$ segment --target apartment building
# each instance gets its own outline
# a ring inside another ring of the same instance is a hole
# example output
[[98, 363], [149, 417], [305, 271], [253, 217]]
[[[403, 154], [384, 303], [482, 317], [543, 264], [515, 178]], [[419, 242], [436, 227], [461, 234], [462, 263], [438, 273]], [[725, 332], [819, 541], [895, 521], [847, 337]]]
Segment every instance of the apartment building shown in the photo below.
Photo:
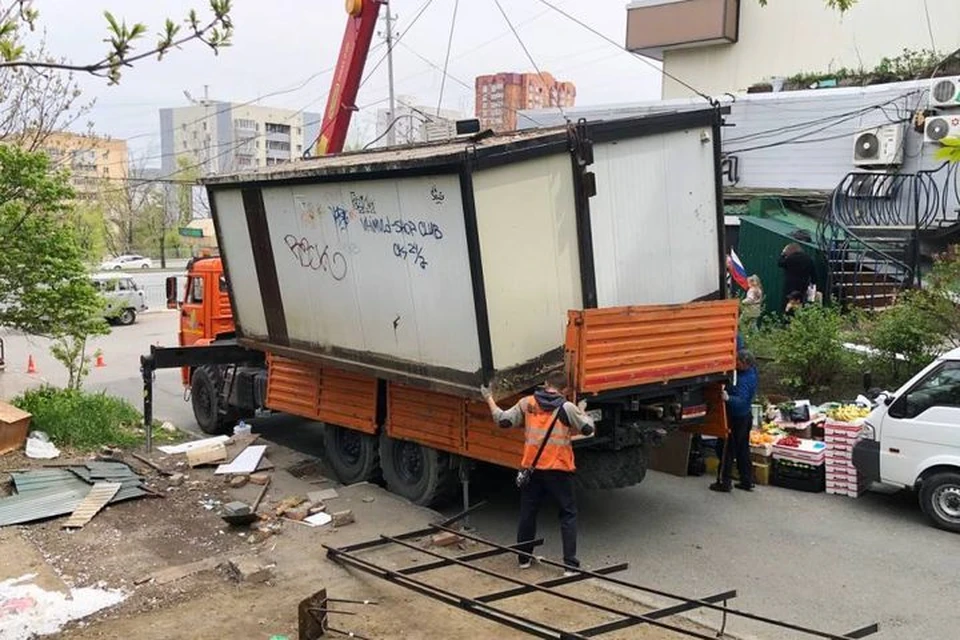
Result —
[[476, 117], [480, 120], [482, 128], [498, 131], [512, 131], [518, 129], [518, 111], [524, 109], [535, 109], [555, 107], [571, 107], [575, 105], [576, 87], [572, 82], [558, 81], [550, 73], [498, 73], [476, 77], [475, 83], [475, 103]]
[[161, 170], [168, 175], [176, 171], [178, 159], [185, 157], [205, 174], [228, 172], [277, 164], [300, 158], [319, 133], [322, 115], [267, 106], [243, 104], [212, 100], [202, 100], [190, 106], [160, 109], [161, 139]]
[[[884, 58], [894, 58], [907, 50], [935, 50], [945, 55], [960, 47], [960, 3], [956, 0], [862, 0], [842, 15], [819, 0], [770, 0], [764, 8], [758, 0], [635, 0], [627, 6], [626, 49], [662, 61], [665, 72], [708, 95], [742, 92], [754, 84], [806, 73], [831, 72], [841, 68], [871, 70]], [[663, 79], [662, 98], [690, 97], [693, 91], [665, 75]]]
[[51, 133], [45, 140], [42, 148], [48, 155], [55, 167], [68, 170], [70, 174], [70, 183], [79, 198], [92, 198], [105, 184], [113, 183], [116, 187], [127, 178], [129, 159], [127, 141], [89, 135], [82, 135], [66, 132]]

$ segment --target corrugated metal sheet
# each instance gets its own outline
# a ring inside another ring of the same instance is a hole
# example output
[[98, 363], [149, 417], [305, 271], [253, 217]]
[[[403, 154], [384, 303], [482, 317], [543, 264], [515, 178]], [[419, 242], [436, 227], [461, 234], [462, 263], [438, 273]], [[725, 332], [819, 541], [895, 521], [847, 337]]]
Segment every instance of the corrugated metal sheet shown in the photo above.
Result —
[[72, 513], [89, 493], [92, 486], [98, 481], [108, 480], [120, 484], [120, 488], [108, 503], [110, 504], [147, 495], [142, 486], [142, 479], [123, 463], [107, 462], [92, 462], [81, 465], [10, 473], [17, 494], [0, 500], [0, 526], [37, 521]]
[[273, 355], [268, 358], [267, 408], [315, 420], [319, 410], [320, 382], [320, 367]]
[[442, 450], [457, 453], [462, 452], [462, 440], [464, 424], [464, 400], [457, 397], [426, 390], [417, 389], [396, 384], [390, 384], [388, 390], [388, 418], [385, 426], [389, 436], [396, 438], [414, 440]]
[[607, 390], [727, 372], [735, 369], [738, 300], [726, 300], [675, 305], [597, 309], [569, 312], [567, 347], [575, 368], [574, 376], [579, 392], [590, 394]]
[[[503, 429], [493, 422], [488, 408], [484, 403], [466, 401], [466, 420], [464, 434], [464, 452], [472, 457], [514, 469], [519, 468], [524, 444], [524, 428]], [[500, 402], [501, 406], [511, 406], [520, 398], [511, 398]]]

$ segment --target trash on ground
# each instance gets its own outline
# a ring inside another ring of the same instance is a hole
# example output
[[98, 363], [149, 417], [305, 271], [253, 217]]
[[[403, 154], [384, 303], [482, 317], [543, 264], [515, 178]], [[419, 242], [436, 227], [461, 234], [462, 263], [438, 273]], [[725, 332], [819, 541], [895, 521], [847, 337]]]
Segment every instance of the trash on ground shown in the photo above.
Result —
[[36, 574], [28, 574], [17, 578], [0, 582], [0, 636], [6, 640], [28, 640], [38, 636], [58, 633], [68, 622], [80, 619], [121, 602], [127, 597], [122, 591], [89, 587], [74, 588], [65, 593], [61, 591], [48, 591], [33, 583]]
[[186, 452], [188, 464], [192, 467], [207, 465], [223, 462], [227, 456], [226, 448], [223, 442], [217, 442], [206, 446], [192, 449]]
[[60, 453], [59, 449], [50, 441], [49, 437], [45, 432], [39, 431], [32, 431], [26, 441], [25, 450], [27, 457], [35, 459], [52, 459], [58, 457]]
[[260, 461], [266, 450], [266, 445], [252, 445], [243, 450], [233, 461], [227, 464], [220, 465], [215, 471], [215, 475], [228, 474], [249, 474], [255, 472]]
[[329, 514], [325, 512], [321, 512], [314, 514], [307, 517], [302, 520], [305, 524], [312, 526], [322, 526], [330, 523], [333, 521], [333, 517]]
[[120, 489], [122, 484], [118, 482], [97, 482], [73, 512], [70, 518], [61, 525], [62, 528], [81, 528], [91, 520], [100, 510], [104, 508]]
[[0, 500], [0, 526], [33, 522], [73, 513], [90, 492], [92, 487], [99, 482], [120, 483], [120, 488], [107, 504], [111, 504], [148, 495], [141, 477], [135, 473], [125, 463], [115, 462], [92, 461], [83, 464], [10, 473], [16, 493]]
[[27, 434], [31, 418], [31, 414], [5, 402], [0, 402], [0, 455], [22, 448], [27, 440]]
[[233, 428], [233, 434], [236, 438], [237, 436], [250, 435], [251, 433], [251, 426], [242, 420]]
[[161, 430], [171, 433], [176, 433], [178, 430], [171, 422], [167, 421], [162, 423]]
[[158, 446], [158, 450], [167, 455], [179, 454], [183, 454], [193, 449], [206, 447], [212, 444], [221, 443], [225, 443], [229, 438], [225, 435], [220, 435], [209, 438], [173, 445]]

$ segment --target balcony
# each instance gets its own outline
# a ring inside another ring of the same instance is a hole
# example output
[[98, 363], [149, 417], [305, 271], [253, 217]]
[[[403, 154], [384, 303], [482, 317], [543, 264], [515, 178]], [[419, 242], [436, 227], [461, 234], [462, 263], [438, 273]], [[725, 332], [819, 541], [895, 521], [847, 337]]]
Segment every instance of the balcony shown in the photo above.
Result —
[[627, 6], [626, 49], [662, 61], [664, 51], [738, 42], [740, 0], [636, 0]]

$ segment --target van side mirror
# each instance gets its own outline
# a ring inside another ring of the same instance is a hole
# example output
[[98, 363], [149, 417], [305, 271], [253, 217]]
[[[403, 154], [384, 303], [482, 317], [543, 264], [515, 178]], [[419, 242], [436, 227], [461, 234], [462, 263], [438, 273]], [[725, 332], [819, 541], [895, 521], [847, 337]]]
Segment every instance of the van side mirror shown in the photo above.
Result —
[[177, 285], [177, 276], [171, 276], [166, 278], [165, 284], [166, 290], [166, 305], [168, 309], [175, 309], [179, 308]]
[[889, 394], [884, 396], [883, 401], [886, 406], [890, 406], [894, 402], [895, 398], [892, 394]]

